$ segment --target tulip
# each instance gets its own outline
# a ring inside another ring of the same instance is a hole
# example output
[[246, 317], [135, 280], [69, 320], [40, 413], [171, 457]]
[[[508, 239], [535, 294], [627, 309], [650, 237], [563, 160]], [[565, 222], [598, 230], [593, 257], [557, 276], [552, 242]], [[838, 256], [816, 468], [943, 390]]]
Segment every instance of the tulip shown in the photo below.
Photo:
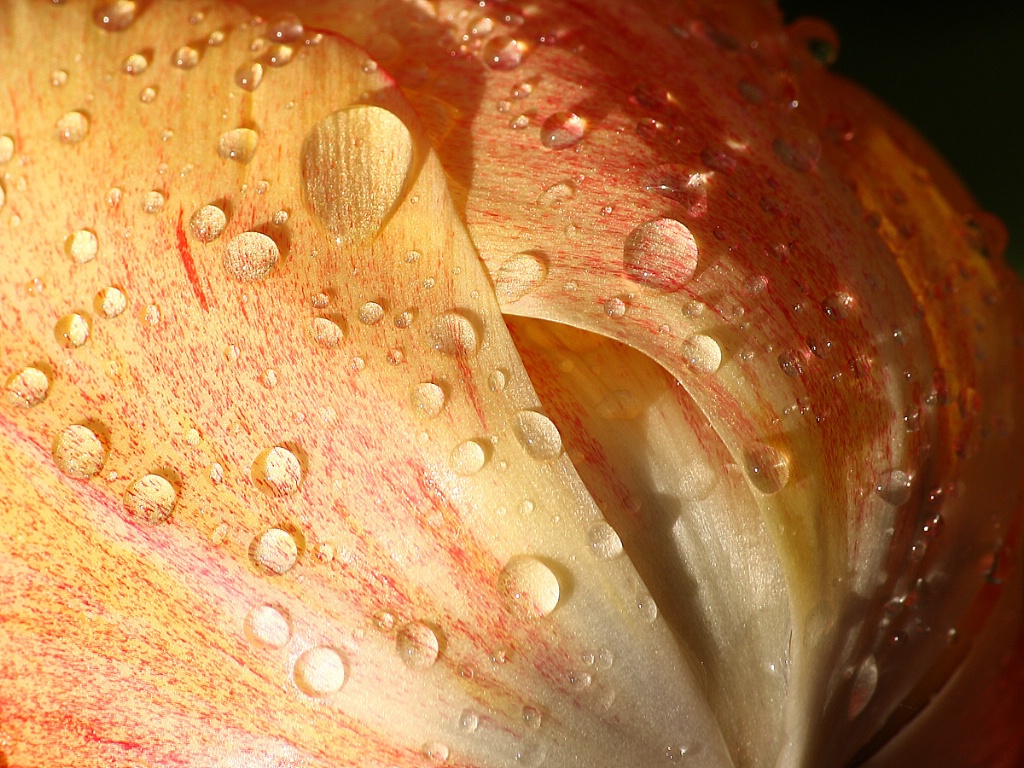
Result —
[[784, 766], [1019, 766], [1024, 698], [1022, 614], [1022, 289], [1001, 256], [1006, 236], [921, 138], [863, 91], [827, 70], [838, 44], [827, 24], [807, 19], [785, 26], [771, 4], [601, 0], [479, 4], [461, 0], [303, 0], [295, 16], [264, 0], [247, 9], [224, 3], [0, 0], [0, 382], [0, 766]]

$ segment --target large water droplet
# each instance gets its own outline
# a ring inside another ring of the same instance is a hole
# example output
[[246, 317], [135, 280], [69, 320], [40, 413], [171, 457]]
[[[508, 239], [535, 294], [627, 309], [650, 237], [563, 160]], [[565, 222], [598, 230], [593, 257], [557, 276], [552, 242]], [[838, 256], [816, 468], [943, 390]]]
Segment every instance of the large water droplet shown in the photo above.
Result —
[[696, 243], [689, 229], [675, 219], [661, 218], [641, 224], [630, 233], [625, 242], [623, 256], [626, 274], [631, 280], [665, 291], [677, 291], [686, 285], [693, 276], [697, 266], [698, 252]]
[[158, 524], [166, 520], [172, 512], [177, 499], [176, 491], [170, 482], [164, 477], [154, 474], [148, 474], [133, 482], [126, 492], [123, 500], [125, 509], [129, 516], [147, 524]]
[[529, 455], [536, 459], [545, 460], [553, 459], [559, 456], [562, 450], [562, 441], [558, 429], [550, 419], [544, 415], [535, 411], [524, 410], [515, 414], [513, 421], [514, 430], [517, 437]]
[[622, 554], [623, 546], [620, 538], [611, 525], [602, 521], [593, 524], [588, 531], [588, 539], [592, 554], [599, 559], [604, 560], [612, 559]]
[[521, 63], [523, 52], [521, 44], [515, 38], [505, 35], [498, 35], [488, 40], [483, 49], [483, 59], [487, 66], [493, 69], [501, 71], [515, 69]]
[[242, 164], [249, 164], [254, 156], [258, 145], [259, 135], [255, 130], [248, 128], [234, 128], [223, 133], [218, 137], [217, 152], [221, 158], [233, 160]]
[[60, 344], [69, 349], [81, 347], [89, 338], [90, 328], [88, 319], [79, 313], [72, 313], [61, 318], [56, 324], [54, 330], [55, 337]]
[[774, 494], [781, 490], [788, 482], [790, 475], [789, 459], [783, 453], [771, 446], [759, 443], [748, 447], [745, 453], [745, 466], [747, 474], [753, 485], [761, 492], [765, 494]]
[[95, 233], [87, 229], [82, 229], [74, 232], [65, 239], [65, 253], [77, 263], [84, 264], [94, 259], [98, 252], [98, 240]]
[[54, 442], [52, 452], [55, 464], [64, 474], [77, 479], [84, 479], [94, 476], [101, 470], [106, 459], [107, 453], [105, 445], [94, 431], [83, 425], [75, 424], [67, 427], [58, 435]]
[[438, 636], [430, 626], [420, 622], [414, 622], [403, 627], [398, 634], [396, 641], [397, 650], [404, 663], [410, 668], [420, 670], [429, 669], [436, 661], [440, 652], [440, 645]]
[[509, 561], [498, 577], [498, 591], [510, 610], [519, 617], [529, 619], [541, 618], [551, 613], [558, 604], [560, 596], [560, 584], [555, 574], [547, 565], [537, 558], [529, 556], [518, 556]]
[[452, 451], [450, 458], [450, 464], [454, 472], [462, 476], [470, 476], [475, 474], [483, 468], [487, 460], [487, 453], [478, 441], [468, 440], [457, 445]]
[[866, 707], [873, 696], [877, 686], [878, 678], [877, 662], [872, 654], [862, 663], [855, 674], [849, 700], [848, 711], [848, 718], [851, 720], [857, 717]]
[[279, 446], [275, 446], [264, 451], [257, 457], [252, 466], [251, 473], [253, 479], [264, 492], [271, 496], [282, 496], [289, 495], [297, 491], [302, 481], [302, 472], [301, 465], [296, 455], [286, 448]]
[[205, 243], [215, 240], [223, 233], [227, 223], [226, 214], [218, 205], [208, 204], [197, 210], [190, 219], [189, 226], [191, 234], [199, 241]]
[[899, 506], [906, 503], [910, 499], [912, 483], [910, 477], [904, 472], [900, 470], [892, 470], [885, 473], [879, 478], [875, 489], [878, 496], [888, 503], [894, 506]]
[[305, 139], [302, 151], [302, 174], [307, 204], [326, 230], [340, 241], [360, 241], [377, 233], [402, 198], [414, 160], [414, 141], [405, 123], [390, 111], [374, 106], [359, 106], [333, 113], [321, 119]]
[[281, 648], [289, 641], [291, 634], [291, 622], [283, 609], [272, 605], [260, 605], [253, 608], [246, 617], [244, 628], [246, 637], [253, 643], [271, 648]]
[[573, 112], [557, 112], [546, 119], [541, 128], [541, 142], [544, 147], [555, 150], [565, 149], [576, 144], [582, 139], [585, 132], [586, 125], [584, 120]]
[[7, 379], [5, 386], [6, 401], [14, 406], [27, 408], [37, 405], [43, 401], [47, 396], [50, 384], [48, 376], [39, 368], [27, 366], [13, 374]]
[[272, 528], [263, 532], [253, 543], [250, 549], [251, 558], [256, 565], [269, 572], [280, 575], [285, 574], [294, 567], [297, 562], [299, 551], [298, 543], [293, 535], [288, 531], [278, 528]]
[[116, 0], [112, 2], [102, 4], [93, 11], [93, 19], [96, 24], [108, 32], [119, 32], [129, 28], [136, 18], [137, 10], [137, 4], [132, 0]]
[[681, 351], [684, 359], [692, 370], [704, 374], [715, 373], [721, 366], [723, 357], [721, 347], [715, 339], [703, 334], [694, 334], [687, 338], [681, 345]]
[[452, 311], [442, 314], [434, 319], [427, 332], [428, 339], [432, 347], [443, 354], [454, 356], [466, 356], [474, 354], [478, 348], [479, 343], [476, 331], [472, 323], [467, 317], [460, 313]]
[[56, 123], [56, 135], [59, 141], [65, 144], [76, 144], [86, 137], [89, 131], [90, 126], [90, 122], [88, 118], [84, 113], [77, 111], [69, 111], [62, 116]]
[[251, 282], [265, 278], [277, 264], [280, 254], [279, 249], [275, 241], [265, 234], [253, 231], [247, 231], [237, 235], [230, 240], [223, 258], [224, 268], [230, 276], [242, 282]]
[[341, 690], [346, 678], [346, 668], [344, 660], [338, 651], [328, 646], [317, 646], [307, 650], [300, 655], [295, 664], [293, 677], [300, 690], [307, 695], [317, 697], [327, 696]]
[[431, 382], [425, 382], [414, 386], [411, 396], [411, 402], [415, 411], [424, 418], [433, 418], [441, 412], [445, 403], [445, 395], [441, 387]]

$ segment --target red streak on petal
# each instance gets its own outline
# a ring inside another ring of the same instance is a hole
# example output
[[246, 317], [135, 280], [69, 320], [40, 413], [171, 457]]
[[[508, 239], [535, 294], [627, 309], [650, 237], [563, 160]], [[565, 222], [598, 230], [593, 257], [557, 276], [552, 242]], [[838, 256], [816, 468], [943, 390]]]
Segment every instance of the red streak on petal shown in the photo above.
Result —
[[186, 275], [194, 293], [203, 311], [209, 311], [208, 299], [202, 289], [188, 242], [185, 233], [183, 221], [183, 211], [179, 210], [179, 216], [176, 229], [178, 251], [184, 267]]

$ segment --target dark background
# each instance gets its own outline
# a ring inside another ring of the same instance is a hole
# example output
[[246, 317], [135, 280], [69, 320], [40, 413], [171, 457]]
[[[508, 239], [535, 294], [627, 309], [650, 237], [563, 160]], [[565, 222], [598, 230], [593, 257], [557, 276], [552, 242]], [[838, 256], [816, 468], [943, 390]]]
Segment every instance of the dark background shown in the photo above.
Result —
[[805, 14], [829, 20], [840, 36], [840, 52], [833, 69], [867, 87], [915, 125], [940, 151], [964, 179], [983, 208], [999, 216], [1010, 230], [1009, 260], [1024, 275], [1024, 1], [923, 2], [897, 0], [778, 0], [788, 22]]

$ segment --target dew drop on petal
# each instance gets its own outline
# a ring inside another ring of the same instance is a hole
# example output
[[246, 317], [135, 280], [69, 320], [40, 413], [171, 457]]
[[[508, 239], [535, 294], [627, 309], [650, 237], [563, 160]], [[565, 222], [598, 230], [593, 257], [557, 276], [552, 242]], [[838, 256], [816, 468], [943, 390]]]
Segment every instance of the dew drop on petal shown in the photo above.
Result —
[[74, 261], [79, 264], [84, 264], [94, 259], [98, 252], [98, 240], [95, 233], [87, 229], [81, 229], [70, 234], [65, 241], [65, 253]]
[[467, 709], [461, 713], [458, 724], [459, 730], [465, 733], [470, 734], [475, 732], [479, 725], [479, 717], [473, 710]]
[[72, 478], [85, 479], [96, 475], [103, 467], [107, 454], [106, 447], [94, 431], [83, 425], [73, 424], [62, 430], [55, 440], [52, 451], [55, 464], [60, 471]]
[[305, 139], [302, 150], [301, 167], [306, 203], [316, 218], [330, 234], [340, 241], [360, 241], [377, 233], [402, 198], [413, 166], [414, 150], [413, 138], [404, 122], [392, 112], [376, 106], [357, 106], [330, 114], [320, 120]]
[[445, 404], [445, 394], [441, 387], [431, 382], [425, 382], [417, 385], [412, 389], [411, 402], [414, 409], [419, 415], [425, 418], [432, 418], [440, 414]]
[[427, 332], [428, 339], [432, 347], [443, 354], [451, 356], [468, 356], [476, 353], [479, 343], [477, 333], [471, 321], [463, 314], [453, 311], [437, 316], [432, 322]]
[[315, 341], [321, 346], [327, 348], [337, 347], [342, 342], [344, 335], [343, 329], [336, 321], [330, 318], [321, 316], [313, 318], [310, 323], [311, 332]]
[[253, 543], [250, 549], [251, 558], [257, 566], [273, 574], [282, 575], [291, 570], [298, 560], [299, 548], [294, 536], [289, 532], [280, 528], [270, 528], [262, 533]]
[[586, 125], [584, 120], [573, 112], [558, 112], [548, 117], [541, 126], [540, 136], [542, 145], [548, 149], [557, 150], [568, 148], [578, 143], [584, 136]]
[[36, 367], [26, 366], [10, 376], [5, 383], [5, 394], [7, 402], [14, 406], [26, 408], [37, 405], [45, 399], [49, 390], [50, 382], [46, 373]]
[[624, 244], [623, 255], [624, 265], [627, 276], [634, 281], [667, 292], [677, 291], [684, 287], [694, 275], [697, 266], [698, 250], [692, 234], [686, 226], [674, 219], [660, 218], [639, 225], [628, 236]]
[[538, 619], [548, 615], [557, 607], [560, 596], [560, 584], [554, 572], [542, 560], [529, 556], [518, 556], [510, 560], [503, 569], [498, 579], [498, 591], [510, 611], [518, 617], [526, 619]]
[[484, 45], [482, 54], [484, 62], [489, 68], [501, 71], [506, 71], [517, 68], [522, 60], [523, 51], [521, 45], [515, 38], [505, 35], [498, 35], [493, 37]]
[[260, 605], [253, 608], [246, 617], [244, 627], [245, 635], [250, 642], [270, 648], [280, 648], [287, 644], [291, 635], [291, 622], [283, 609], [272, 605]]
[[789, 459], [782, 452], [771, 446], [760, 443], [751, 445], [747, 448], [744, 455], [746, 472], [752, 484], [762, 493], [768, 495], [776, 493], [783, 489], [789, 481], [790, 473]]
[[132, 76], [136, 76], [145, 72], [148, 67], [149, 62], [145, 55], [138, 53], [133, 53], [126, 57], [121, 65], [121, 71], [125, 74]]
[[858, 668], [854, 676], [848, 707], [848, 717], [851, 721], [858, 716], [867, 706], [874, 694], [878, 680], [878, 672], [876, 658], [871, 654]]
[[262, 81], [263, 75], [263, 66], [258, 62], [246, 62], [237, 68], [234, 75], [234, 80], [237, 86], [243, 90], [251, 92], [256, 90]]
[[875, 487], [876, 494], [886, 502], [894, 506], [899, 506], [906, 503], [910, 499], [911, 493], [911, 479], [906, 473], [900, 470], [889, 470], [880, 477]]
[[185, 45], [178, 48], [172, 56], [171, 61], [174, 66], [180, 69], [187, 70], [195, 68], [198, 64], [200, 60], [200, 54], [198, 50], [190, 46]]
[[271, 41], [285, 43], [297, 41], [304, 35], [304, 27], [301, 21], [297, 15], [293, 13], [289, 13], [281, 16], [271, 23], [268, 33], [268, 37]]
[[280, 254], [278, 246], [273, 239], [266, 235], [255, 231], [247, 231], [237, 235], [229, 241], [223, 259], [225, 269], [230, 276], [242, 282], [250, 282], [260, 280], [266, 277], [278, 262]]
[[341, 689], [346, 680], [346, 668], [344, 660], [336, 649], [326, 646], [316, 646], [305, 651], [296, 659], [293, 675], [296, 684], [301, 691], [310, 697], [322, 697], [335, 693]]
[[611, 297], [605, 301], [603, 306], [604, 312], [608, 317], [615, 319], [623, 317], [626, 313], [627, 309], [627, 305], [621, 298], [615, 297]]
[[0, 164], [6, 164], [10, 162], [14, 155], [15, 149], [15, 143], [12, 137], [8, 134], [0, 135]]
[[112, 2], [100, 4], [93, 12], [93, 19], [96, 24], [108, 32], [119, 32], [128, 29], [135, 20], [137, 12], [137, 3], [133, 0], [116, 0]]
[[623, 546], [620, 538], [610, 524], [601, 521], [591, 525], [588, 531], [588, 540], [591, 552], [598, 560], [608, 560], [620, 556], [623, 551]]
[[275, 446], [262, 452], [253, 463], [251, 470], [251, 476], [261, 490], [273, 497], [285, 496], [295, 493], [301, 484], [302, 480], [302, 469], [298, 458], [289, 449], [279, 446]]
[[198, 209], [190, 218], [189, 227], [191, 234], [199, 241], [205, 243], [215, 240], [223, 233], [227, 223], [226, 215], [222, 209], [216, 205], [208, 204]]
[[402, 628], [397, 635], [396, 646], [399, 656], [406, 665], [412, 669], [421, 670], [430, 668], [437, 661], [440, 651], [440, 645], [438, 636], [430, 626], [420, 622], [413, 622]]
[[127, 299], [124, 293], [118, 287], [110, 286], [99, 291], [94, 298], [94, 308], [97, 314], [106, 319], [112, 319], [122, 314], [127, 307]]
[[84, 113], [77, 111], [69, 111], [62, 116], [56, 123], [56, 135], [59, 141], [65, 144], [76, 144], [86, 137], [89, 131], [90, 126], [90, 122], [88, 118]]
[[177, 499], [176, 491], [170, 482], [164, 477], [154, 474], [147, 474], [133, 482], [126, 491], [123, 501], [126, 512], [132, 518], [148, 524], [157, 524], [163, 522], [171, 515]]
[[690, 368], [699, 374], [712, 374], [719, 370], [722, 363], [722, 351], [720, 346], [714, 338], [703, 334], [695, 334], [685, 339], [681, 346], [681, 351], [684, 359]]
[[358, 315], [361, 322], [367, 325], [373, 325], [378, 323], [384, 318], [384, 310], [382, 306], [375, 302], [366, 302], [360, 307]]
[[257, 148], [259, 136], [255, 130], [248, 128], [234, 128], [223, 133], [219, 136], [217, 144], [217, 154], [224, 159], [229, 159], [242, 164], [249, 164], [253, 158]]
[[558, 457], [562, 451], [562, 441], [558, 429], [548, 417], [536, 411], [524, 410], [515, 414], [513, 421], [515, 434], [530, 456], [540, 460], [549, 460]]
[[163, 208], [166, 202], [165, 196], [157, 190], [153, 190], [146, 193], [143, 200], [143, 209], [146, 213], [153, 214], [159, 213]]
[[467, 440], [457, 445], [452, 451], [450, 457], [450, 464], [453, 471], [457, 474], [463, 476], [471, 476], [479, 472], [487, 462], [487, 455], [482, 445], [477, 440]]
[[523, 252], [514, 255], [504, 261], [499, 268], [495, 282], [498, 296], [512, 302], [517, 301], [533, 291], [544, 282], [548, 273], [548, 267], [545, 260], [535, 253]]
[[89, 338], [90, 330], [89, 322], [82, 314], [72, 313], [61, 318], [55, 325], [54, 332], [55, 337], [60, 344], [68, 349], [81, 347]]
[[444, 765], [448, 761], [450, 753], [449, 748], [444, 743], [436, 741], [431, 741], [424, 744], [421, 748], [421, 752], [430, 765], [439, 766]]

